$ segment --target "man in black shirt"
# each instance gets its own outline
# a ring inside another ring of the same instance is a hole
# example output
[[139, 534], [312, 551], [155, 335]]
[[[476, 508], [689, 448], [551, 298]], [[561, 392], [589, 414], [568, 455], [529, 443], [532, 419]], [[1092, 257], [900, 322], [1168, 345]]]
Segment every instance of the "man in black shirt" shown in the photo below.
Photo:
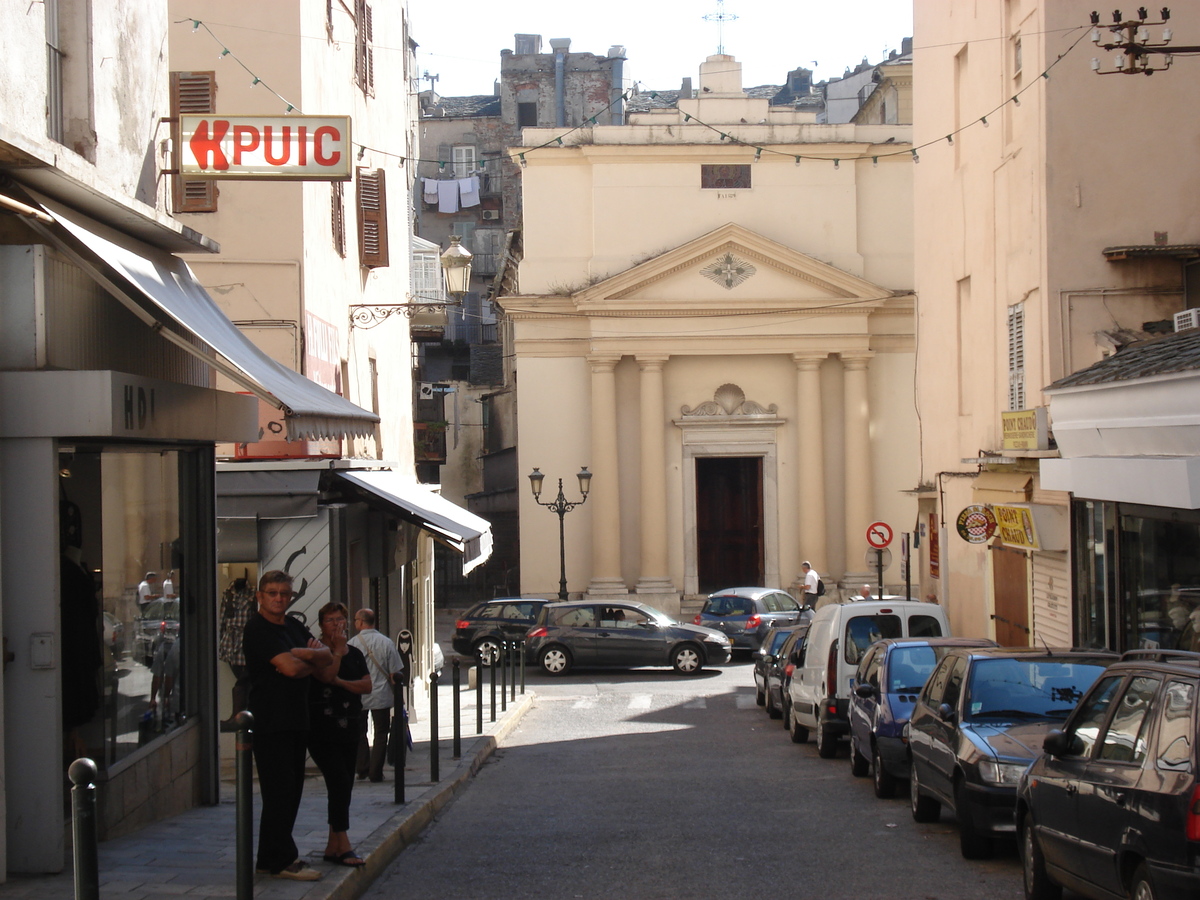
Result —
[[322, 876], [300, 859], [292, 834], [302, 794], [309, 722], [308, 711], [309, 676], [332, 665], [331, 651], [313, 638], [301, 623], [285, 615], [292, 597], [292, 577], [285, 572], [273, 569], [261, 577], [257, 595], [258, 611], [251, 616], [244, 630], [243, 643], [250, 686], [249, 709], [254, 717], [254, 754], [262, 799], [257, 860], [257, 872], [300, 881], [315, 881]]

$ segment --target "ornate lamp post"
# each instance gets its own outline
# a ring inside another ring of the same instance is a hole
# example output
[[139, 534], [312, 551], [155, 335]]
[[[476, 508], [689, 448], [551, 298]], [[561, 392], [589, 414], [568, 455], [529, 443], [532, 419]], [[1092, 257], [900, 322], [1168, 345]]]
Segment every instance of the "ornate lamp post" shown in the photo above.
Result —
[[469, 290], [473, 255], [461, 244], [461, 237], [453, 234], [450, 238], [450, 246], [440, 255], [440, 261], [443, 271], [446, 292], [455, 298], [456, 302], [461, 303], [463, 297]]
[[441, 299], [431, 299], [412, 300], [413, 295], [409, 295], [411, 302], [379, 304], [350, 304], [350, 327], [372, 328], [394, 315], [401, 315], [410, 319], [423, 314], [444, 313], [449, 305], [461, 305], [463, 297], [469, 290], [473, 255], [461, 243], [460, 235], [451, 235], [451, 245], [439, 257], [443, 273], [445, 293], [454, 298], [450, 304]]
[[577, 502], [568, 502], [564, 496], [562, 479], [558, 478], [558, 493], [554, 501], [543, 503], [540, 498], [545, 475], [536, 466], [528, 476], [536, 503], [557, 513], [559, 521], [560, 571], [559, 600], [566, 601], [568, 597], [565, 563], [565, 542], [564, 519], [566, 513], [586, 502], [590, 487], [591, 474], [585, 465], [577, 475], [582, 499]]

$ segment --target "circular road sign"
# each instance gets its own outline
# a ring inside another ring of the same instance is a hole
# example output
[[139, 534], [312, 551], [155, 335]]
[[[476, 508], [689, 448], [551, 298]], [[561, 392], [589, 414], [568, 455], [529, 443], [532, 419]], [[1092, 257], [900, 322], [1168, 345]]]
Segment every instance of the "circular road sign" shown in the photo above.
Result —
[[882, 548], [873, 548], [867, 550], [864, 555], [864, 560], [865, 564], [871, 572], [875, 572], [879, 567], [886, 569], [890, 568], [892, 561], [892, 553], [890, 549]]
[[879, 549], [886, 548], [891, 542], [893, 538], [893, 532], [891, 526], [883, 522], [874, 522], [867, 528], [866, 537], [868, 543], [872, 548]]

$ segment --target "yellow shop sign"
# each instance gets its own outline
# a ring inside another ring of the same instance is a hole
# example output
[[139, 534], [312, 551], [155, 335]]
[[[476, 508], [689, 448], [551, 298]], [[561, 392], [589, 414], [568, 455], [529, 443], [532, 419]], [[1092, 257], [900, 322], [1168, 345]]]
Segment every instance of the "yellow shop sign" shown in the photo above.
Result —
[[1034, 550], [1041, 550], [1031, 509], [1021, 506], [993, 505], [992, 509], [996, 522], [996, 534], [1005, 545]]

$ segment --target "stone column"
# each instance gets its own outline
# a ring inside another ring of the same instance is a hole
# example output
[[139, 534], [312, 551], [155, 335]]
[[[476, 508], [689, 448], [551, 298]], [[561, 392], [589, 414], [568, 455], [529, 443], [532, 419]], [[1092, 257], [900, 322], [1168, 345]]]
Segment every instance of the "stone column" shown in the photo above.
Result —
[[870, 417], [868, 379], [868, 364], [873, 355], [869, 352], [841, 353], [844, 372], [845, 467], [845, 487], [846, 565], [847, 573], [866, 571], [866, 565], [862, 557], [866, 549], [866, 528], [875, 519], [870, 432]]
[[820, 367], [827, 355], [823, 353], [804, 354], [796, 353], [793, 357], [797, 373], [797, 456], [799, 489], [797, 498], [799, 551], [801, 560], [809, 560], [818, 573], [824, 576], [827, 558], [824, 440], [824, 426], [820, 377]]
[[619, 362], [620, 356], [588, 356], [591, 374], [592, 471], [594, 476], [588, 501], [592, 508], [592, 575], [587, 591], [588, 596], [627, 595], [628, 590], [621, 575], [621, 538], [619, 493], [620, 483], [618, 460], [615, 366]]
[[663, 607], [661, 595], [677, 596], [669, 575], [667, 544], [665, 416], [664, 366], [667, 356], [647, 357], [639, 356], [637, 360], [640, 371], [640, 452], [641, 485], [640, 508], [640, 570], [636, 589], [640, 599], [654, 606]]

